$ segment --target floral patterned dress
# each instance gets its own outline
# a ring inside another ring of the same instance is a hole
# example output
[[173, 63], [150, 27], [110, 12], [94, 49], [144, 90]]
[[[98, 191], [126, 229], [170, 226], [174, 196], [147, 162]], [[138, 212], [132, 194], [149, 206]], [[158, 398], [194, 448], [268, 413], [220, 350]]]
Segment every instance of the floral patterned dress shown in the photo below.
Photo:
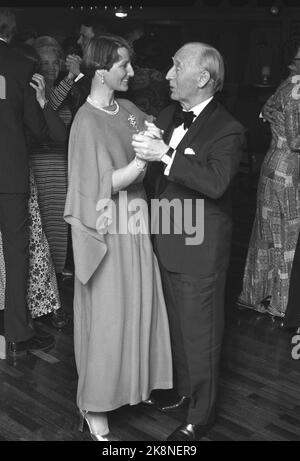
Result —
[[300, 227], [299, 171], [300, 137], [300, 75], [290, 75], [279, 87], [276, 92], [267, 102], [263, 110], [264, 118], [270, 122], [272, 134], [271, 144], [262, 165], [257, 193], [257, 208], [246, 263], [243, 281], [243, 287], [238, 303], [246, 307], [275, 316], [283, 317], [287, 306], [290, 275]]
[[[30, 185], [29, 208], [29, 272], [28, 281], [27, 302], [32, 318], [35, 318], [53, 312], [61, 307], [55, 271], [51, 257], [48, 242], [42, 228], [41, 217], [38, 202], [36, 185], [32, 171], [30, 169]], [[0, 309], [4, 309], [5, 301], [5, 267], [2, 249], [2, 240], [0, 231]]]

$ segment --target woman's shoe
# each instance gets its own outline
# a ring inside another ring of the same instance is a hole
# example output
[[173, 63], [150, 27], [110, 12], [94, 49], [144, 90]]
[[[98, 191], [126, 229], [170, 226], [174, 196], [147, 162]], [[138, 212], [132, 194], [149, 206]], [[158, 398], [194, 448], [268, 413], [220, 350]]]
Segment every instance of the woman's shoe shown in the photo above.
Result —
[[[101, 416], [105, 419], [105, 423], [106, 429], [102, 432], [105, 432], [103, 434], [99, 434], [96, 429], [92, 427], [93, 425], [91, 414], [88, 411], [79, 409], [80, 414], [79, 431], [83, 432], [84, 428], [85, 421], [88, 427], [92, 440], [97, 441], [107, 441], [109, 440], [105, 437], [108, 435], [109, 431], [107, 424], [107, 417], [105, 413], [101, 414], [106, 416]], [[90, 418], [89, 420], [88, 416], [89, 414]], [[98, 415], [99, 417], [99, 412]]]

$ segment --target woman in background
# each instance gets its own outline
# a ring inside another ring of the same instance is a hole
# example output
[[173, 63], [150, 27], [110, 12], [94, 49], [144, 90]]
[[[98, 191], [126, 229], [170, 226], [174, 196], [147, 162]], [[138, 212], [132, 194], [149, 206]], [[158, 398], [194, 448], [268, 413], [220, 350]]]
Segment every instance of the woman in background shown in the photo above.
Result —
[[[63, 217], [67, 188], [67, 144], [49, 141], [41, 144], [35, 144], [31, 149], [30, 161], [33, 168], [38, 190], [38, 196], [43, 225], [50, 247], [51, 255], [53, 259], [56, 273], [61, 275], [65, 268], [67, 254], [68, 236], [68, 226]], [[42, 35], [35, 40], [34, 46], [40, 58], [40, 73], [44, 76], [46, 84], [46, 96], [51, 106], [58, 114], [68, 129], [71, 124], [72, 116], [67, 97], [73, 87], [75, 78], [79, 73], [79, 61], [73, 60], [68, 73], [61, 81], [57, 83], [60, 72], [63, 67], [63, 54], [60, 46], [54, 38]]]
[[292, 51], [289, 76], [279, 87], [275, 93], [266, 103], [263, 110], [263, 117], [270, 122], [272, 134], [271, 144], [262, 165], [257, 193], [257, 209], [250, 242], [243, 281], [243, 289], [238, 302], [241, 306], [250, 308], [273, 316], [284, 317], [287, 305], [291, 270], [300, 227], [299, 172], [300, 137], [300, 106], [299, 102], [300, 70], [300, 47], [297, 43]]

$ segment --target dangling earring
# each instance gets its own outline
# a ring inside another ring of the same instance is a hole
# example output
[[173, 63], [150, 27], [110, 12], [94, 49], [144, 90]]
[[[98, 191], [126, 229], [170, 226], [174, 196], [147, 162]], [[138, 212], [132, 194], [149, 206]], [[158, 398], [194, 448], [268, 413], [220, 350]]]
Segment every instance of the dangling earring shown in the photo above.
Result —
[[101, 76], [101, 83], [104, 84], [105, 83], [104, 79], [104, 75], [102, 73]]

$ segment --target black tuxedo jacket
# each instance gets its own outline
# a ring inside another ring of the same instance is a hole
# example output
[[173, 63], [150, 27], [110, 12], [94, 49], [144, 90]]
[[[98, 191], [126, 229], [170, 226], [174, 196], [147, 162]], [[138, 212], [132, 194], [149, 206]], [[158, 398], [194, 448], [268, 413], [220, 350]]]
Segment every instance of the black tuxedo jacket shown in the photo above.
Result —
[[[169, 177], [164, 175], [165, 164], [161, 162], [154, 162], [149, 165], [146, 177], [146, 187], [153, 198], [172, 200], [179, 199], [182, 206], [182, 216], [172, 212], [163, 207], [165, 216], [167, 212], [172, 224], [170, 234], [158, 233], [154, 238], [155, 249], [162, 264], [169, 271], [199, 275], [209, 274], [226, 270], [229, 260], [231, 241], [231, 210], [229, 192], [229, 187], [233, 176], [237, 173], [244, 143], [244, 130], [241, 124], [232, 117], [223, 106], [213, 99], [198, 116], [177, 147], [174, 161], [170, 170]], [[164, 130], [164, 139], [168, 144], [174, 129], [173, 122], [173, 116], [176, 106], [172, 105], [163, 110], [156, 121], [157, 126]], [[198, 237], [201, 233], [199, 228], [204, 224], [204, 238], [202, 243], [188, 245], [186, 238], [192, 236], [191, 221], [192, 215], [195, 223], [196, 213], [201, 217], [201, 204], [196, 199], [204, 199], [204, 222], [197, 226]], [[152, 222], [158, 220], [158, 213], [151, 200]], [[184, 220], [185, 203], [189, 204], [186, 212], [190, 227]], [[189, 199], [188, 203], [183, 201]]]
[[25, 126], [40, 140], [50, 137], [57, 141], [65, 141], [67, 134], [63, 123], [47, 104], [43, 111], [36, 100], [35, 91], [29, 84], [34, 71], [34, 64], [29, 60], [15, 51], [6, 43], [0, 40], [0, 164], [0, 193], [23, 193], [28, 192], [28, 161], [24, 130]]

